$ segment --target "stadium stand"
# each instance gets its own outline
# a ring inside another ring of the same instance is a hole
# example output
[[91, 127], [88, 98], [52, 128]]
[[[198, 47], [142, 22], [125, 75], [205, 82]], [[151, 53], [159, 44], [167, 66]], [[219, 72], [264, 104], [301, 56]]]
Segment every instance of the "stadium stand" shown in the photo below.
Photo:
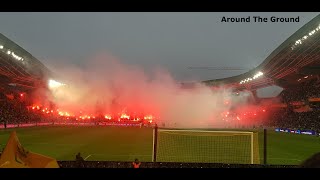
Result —
[[[285, 90], [277, 97], [282, 100], [277, 108], [268, 109], [269, 114], [261, 126], [269, 128], [285, 128], [311, 130], [320, 132], [320, 54], [320, 14], [292, 35], [268, 56], [264, 62], [254, 69], [246, 73], [236, 76], [222, 79], [203, 81], [203, 83], [213, 88], [218, 86], [231, 87], [237, 91], [247, 90], [251, 92], [255, 98], [259, 98], [255, 95], [257, 89], [273, 85], [281, 86]], [[1, 93], [0, 110], [0, 120], [3, 128], [10, 127], [17, 127], [24, 124], [53, 123], [66, 122], [66, 118], [52, 116], [44, 114], [45, 110], [34, 111], [30, 109], [28, 102], [20, 100], [23, 93], [30, 94], [34, 89], [41, 88], [47, 88], [47, 84], [49, 77], [56, 77], [53, 73], [29, 53], [0, 33], [0, 89]], [[228, 168], [237, 167], [296, 167], [294, 166], [284, 166], [233, 164], [191, 163], [142, 163], [140, 167], [159, 168], [201, 168], [224, 167]], [[99, 168], [106, 167], [119, 168], [121, 167], [132, 168], [131, 162], [121, 162], [81, 161], [81, 163], [73, 161], [59, 161], [60, 166], [65, 168], [76, 167], [92, 167]], [[76, 122], [75, 119], [68, 118], [68, 122]], [[98, 117], [95, 123], [95, 125], [100, 123]]]

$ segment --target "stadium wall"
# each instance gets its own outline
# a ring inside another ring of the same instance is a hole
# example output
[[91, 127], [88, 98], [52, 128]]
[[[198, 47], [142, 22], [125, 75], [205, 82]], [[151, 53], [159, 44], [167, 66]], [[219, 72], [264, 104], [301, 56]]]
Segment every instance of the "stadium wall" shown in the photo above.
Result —
[[[140, 168], [295, 168], [299, 166], [293, 165], [269, 165], [249, 164], [233, 164], [211, 163], [187, 163], [169, 162], [163, 163], [165, 162], [142, 162], [140, 166]], [[125, 162], [103, 161], [84, 161], [80, 163], [76, 161], [58, 161], [59, 166], [62, 168], [133, 168], [132, 166], [132, 162]]]

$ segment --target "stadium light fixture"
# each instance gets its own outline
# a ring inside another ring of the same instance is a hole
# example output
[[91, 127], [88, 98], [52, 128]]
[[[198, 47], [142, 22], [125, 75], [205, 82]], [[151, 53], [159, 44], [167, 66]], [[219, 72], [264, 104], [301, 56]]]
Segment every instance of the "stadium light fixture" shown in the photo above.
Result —
[[308, 33], [307, 34], [309, 35], [306, 35], [296, 41], [294, 45], [291, 46], [292, 51], [294, 49], [295, 49], [296, 46], [300, 44], [302, 44], [302, 42], [310, 37], [320, 30], [320, 23], [316, 28]]
[[21, 59], [22, 61], [22, 57], [21, 57], [17, 55], [13, 52], [11, 53], [14, 58], [20, 61]]
[[254, 80], [263, 75], [263, 74], [260, 70], [259, 72], [255, 74], [252, 78], [250, 77], [245, 79], [241, 81], [240, 80], [240, 84], [241, 84]]
[[49, 80], [48, 84], [49, 88], [57, 88], [62, 86], [66, 84], [64, 84], [54, 80]]
[[11, 53], [10, 49], [9, 51], [8, 49], [7, 54], [10, 55]]
[[1, 45], [0, 44], [0, 49], [3, 49], [5, 47]]

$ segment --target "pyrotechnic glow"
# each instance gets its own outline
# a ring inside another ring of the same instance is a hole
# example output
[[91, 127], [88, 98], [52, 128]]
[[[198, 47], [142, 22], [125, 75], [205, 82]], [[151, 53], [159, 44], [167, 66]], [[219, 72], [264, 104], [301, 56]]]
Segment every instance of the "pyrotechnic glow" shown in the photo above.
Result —
[[109, 115], [105, 115], [105, 117], [104, 115], [105, 119], [111, 120], [112, 117]]
[[130, 116], [125, 114], [121, 114], [120, 118], [123, 119], [130, 119]]
[[143, 118], [146, 120], [152, 120], [153, 118], [153, 116], [152, 115], [148, 115]]
[[[60, 81], [68, 82], [68, 88], [56, 88], [64, 85], [56, 80], [49, 79], [50, 95], [43, 93], [45, 98], [39, 100], [43, 105], [48, 107], [48, 111], [54, 111], [50, 116], [56, 116], [64, 120], [70, 116], [70, 121], [77, 119], [82, 120], [99, 122], [102, 121], [108, 122], [115, 121], [140, 121], [143, 123], [160, 123], [157, 125], [168, 127], [177, 125], [182, 128], [201, 128], [208, 125], [216, 127], [225, 127], [226, 123], [220, 119], [224, 118], [229, 121], [228, 125], [236, 121], [236, 125], [248, 122], [253, 117], [253, 113], [245, 110], [237, 110], [241, 105], [247, 103], [250, 97], [241, 92], [235, 92], [233, 88], [227, 89], [221, 88], [213, 91], [212, 89], [201, 84], [196, 85], [193, 89], [187, 89], [181, 88], [173, 78], [166, 72], [159, 71], [145, 73], [139, 68], [124, 65], [112, 60], [100, 61], [98, 58], [97, 62], [90, 63], [87, 69], [70, 69], [64, 66], [58, 74], [62, 77], [67, 78]], [[255, 111], [258, 115], [262, 114], [261, 109]], [[262, 72], [257, 72], [256, 77], [262, 76]], [[127, 83], [133, 79], [138, 80], [134, 83]], [[56, 108], [61, 109], [56, 112]], [[246, 117], [242, 115], [248, 113]], [[238, 122], [238, 118], [242, 120]]]

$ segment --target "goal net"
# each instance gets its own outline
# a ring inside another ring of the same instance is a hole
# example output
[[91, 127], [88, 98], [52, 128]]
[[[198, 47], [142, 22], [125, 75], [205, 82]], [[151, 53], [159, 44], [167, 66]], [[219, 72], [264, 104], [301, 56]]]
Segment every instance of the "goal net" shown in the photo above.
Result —
[[247, 164], [260, 164], [258, 134], [254, 132], [230, 131], [213, 131], [191, 130], [180, 130], [158, 129], [159, 130], [154, 132], [154, 140], [156, 144], [153, 157], [156, 158], [156, 162], [178, 162], [211, 163], [224, 163]]

